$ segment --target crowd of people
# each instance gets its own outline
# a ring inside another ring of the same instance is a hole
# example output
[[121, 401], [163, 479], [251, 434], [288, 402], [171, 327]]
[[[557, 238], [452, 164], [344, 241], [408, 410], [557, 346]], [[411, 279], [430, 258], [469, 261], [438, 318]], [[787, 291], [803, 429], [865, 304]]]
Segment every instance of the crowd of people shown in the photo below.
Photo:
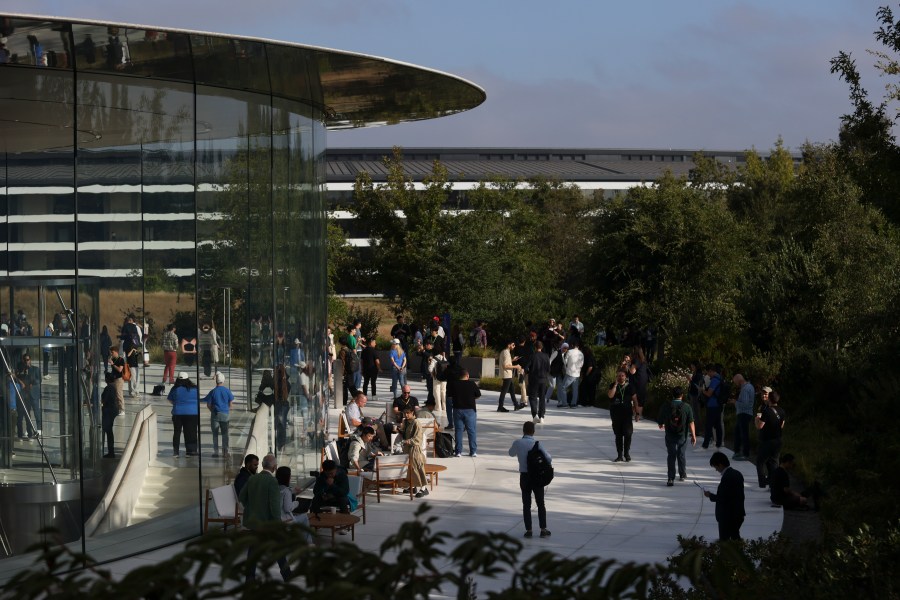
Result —
[[[744, 373], [737, 372], [726, 379], [722, 365], [691, 363], [691, 379], [671, 389], [671, 398], [658, 398], [657, 425], [665, 433], [667, 486], [686, 480], [686, 444], [696, 445], [700, 436], [702, 449], [716, 447], [709, 464], [723, 475], [722, 489], [706, 494], [715, 503], [722, 539], [737, 538], [743, 517], [743, 490], [736, 492], [739, 473], [730, 467], [730, 461], [751, 461], [750, 426], [757, 430], [756, 466], [758, 487], [769, 489], [773, 506], [808, 506], [807, 498], [789, 489], [780, 455], [785, 413], [779, 405], [779, 394], [767, 385], [757, 390]], [[572, 409], [595, 403], [601, 370], [592, 352], [594, 345], [625, 345], [625, 352], [606, 391], [616, 452], [614, 462], [630, 462], [635, 423], [643, 419], [651, 376], [650, 362], [656, 351], [656, 334], [652, 328], [616, 331], [599, 327], [592, 343], [585, 343], [585, 324], [575, 315], [567, 328], [552, 318], [541, 326], [528, 326], [524, 334], [499, 346], [498, 367], [501, 383], [497, 412], [517, 411], [531, 407], [531, 432], [522, 439], [531, 444], [535, 424], [547, 423], [547, 407], [555, 391], [558, 409]], [[455, 456], [463, 455], [463, 435], [467, 436], [469, 456], [477, 457], [477, 422], [475, 403], [481, 392], [462, 367], [459, 359], [465, 346], [487, 347], [487, 323], [478, 320], [466, 337], [456, 324], [448, 341], [438, 316], [424, 326], [409, 325], [401, 315], [391, 330], [390, 372], [392, 396], [402, 401], [409, 396], [407, 380], [409, 369], [417, 370], [426, 386], [428, 406], [437, 414], [446, 414], [446, 430], [456, 430]], [[347, 342], [342, 350], [344, 394], [354, 405], [370, 391], [374, 394], [381, 366], [374, 340], [361, 341], [359, 321], [347, 327]], [[361, 439], [357, 430], [354, 465], [365, 468], [359, 460], [372, 461], [377, 452], [391, 449], [385, 444], [367, 452], [361, 450], [372, 441]], [[724, 453], [724, 412], [734, 409], [733, 453], [730, 460]], [[523, 510], [530, 511], [530, 497], [534, 496], [541, 514], [544, 497], [530, 484], [523, 484]], [[376, 433], [382, 425], [374, 420], [358, 425]], [[352, 357], [364, 343], [360, 361]], [[523, 458], [521, 449], [510, 452], [519, 456], [521, 467]], [[527, 530], [531, 532], [530, 518], [526, 516]], [[507, 395], [512, 408], [506, 408]]]

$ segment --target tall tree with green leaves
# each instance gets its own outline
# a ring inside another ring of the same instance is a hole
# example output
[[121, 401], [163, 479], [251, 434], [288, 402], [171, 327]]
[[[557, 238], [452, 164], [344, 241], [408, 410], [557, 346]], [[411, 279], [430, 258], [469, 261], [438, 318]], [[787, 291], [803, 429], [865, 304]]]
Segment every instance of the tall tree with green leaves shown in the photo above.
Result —
[[594, 313], [612, 322], [640, 327], [657, 326], [662, 340], [698, 330], [712, 331], [737, 330], [742, 322], [736, 307], [736, 288], [732, 283], [740, 272], [744, 249], [734, 241], [735, 222], [721, 194], [709, 194], [699, 186], [692, 186], [687, 180], [668, 174], [652, 186], [632, 188], [626, 195], [603, 201], [598, 218], [591, 259], [594, 275], [586, 289], [589, 298], [593, 298]]
[[349, 208], [363, 228], [368, 232], [371, 245], [372, 264], [366, 266], [376, 272], [379, 284], [387, 297], [397, 299], [401, 307], [405, 307], [422, 292], [423, 281], [430, 266], [438, 258], [437, 249], [442, 233], [440, 227], [442, 216], [441, 212], [450, 192], [446, 170], [436, 160], [431, 174], [424, 180], [425, 190], [420, 193], [404, 169], [401, 150], [395, 146], [393, 157], [385, 157], [384, 164], [388, 171], [387, 183], [376, 186], [368, 173], [360, 173], [354, 185], [354, 203]]
[[877, 17], [880, 26], [874, 37], [886, 49], [869, 52], [877, 58], [875, 68], [888, 80], [885, 97], [879, 102], [872, 101], [862, 82], [862, 78], [851, 54], [842, 51], [831, 62], [831, 72], [837, 74], [848, 84], [853, 112], [843, 115], [839, 138], [839, 151], [843, 160], [861, 189], [863, 201], [879, 207], [893, 223], [900, 223], [900, 151], [891, 127], [897, 123], [898, 115], [889, 115], [889, 103], [900, 100], [900, 83], [896, 80], [900, 72], [900, 21], [895, 22], [892, 10], [886, 6], [877, 9]]

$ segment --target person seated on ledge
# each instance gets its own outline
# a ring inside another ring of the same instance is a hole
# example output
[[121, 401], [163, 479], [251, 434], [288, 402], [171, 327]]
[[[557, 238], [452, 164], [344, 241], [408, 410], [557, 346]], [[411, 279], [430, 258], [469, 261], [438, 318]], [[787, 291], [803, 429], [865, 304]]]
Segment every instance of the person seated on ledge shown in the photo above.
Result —
[[292, 489], [290, 485], [291, 475], [291, 468], [284, 466], [276, 468], [275, 477], [279, 485], [279, 489], [281, 494], [281, 517], [282, 521], [289, 524], [291, 523], [305, 526], [307, 530], [303, 536], [308, 545], [313, 543], [313, 538], [311, 533], [309, 519], [307, 514], [298, 514], [293, 511], [298, 508], [299, 502], [296, 498], [296, 494], [302, 491], [299, 487]]
[[364, 425], [355, 433], [350, 436], [350, 444], [348, 454], [350, 471], [363, 472], [370, 472], [374, 471], [375, 465], [375, 457], [383, 454], [373, 442], [375, 435], [375, 431], [373, 427]]
[[315, 514], [322, 512], [322, 506], [333, 506], [343, 513], [349, 513], [356, 509], [357, 501], [350, 493], [347, 470], [339, 466], [334, 460], [327, 460], [322, 463], [322, 469], [314, 485], [313, 492], [314, 496], [309, 511]]
[[367, 397], [362, 391], [357, 390], [353, 395], [350, 401], [344, 409], [347, 422], [351, 433], [358, 431], [360, 427], [366, 425], [370, 426], [374, 429], [382, 450], [386, 451], [390, 451], [390, 445], [385, 431], [386, 427], [381, 421], [373, 418], [364, 416], [362, 412], [367, 403]]

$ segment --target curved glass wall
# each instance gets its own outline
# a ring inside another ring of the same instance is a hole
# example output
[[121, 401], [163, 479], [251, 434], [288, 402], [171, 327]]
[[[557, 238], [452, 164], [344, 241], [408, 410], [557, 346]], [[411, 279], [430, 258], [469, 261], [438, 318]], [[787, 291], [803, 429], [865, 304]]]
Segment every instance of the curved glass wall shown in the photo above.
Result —
[[[0, 366], [3, 375], [0, 445], [0, 582], [32, 560], [24, 548], [41, 539], [41, 528], [57, 527], [64, 542], [101, 560], [119, 558], [201, 534], [206, 489], [233, 481], [246, 451], [261, 454], [272, 450], [299, 480], [317, 466], [326, 425], [325, 300], [325, 216], [323, 200], [326, 99], [320, 78], [321, 52], [248, 40], [100, 25], [4, 18], [0, 54]], [[127, 352], [140, 337], [131, 358], [131, 380], [123, 384], [124, 414], [114, 418], [112, 459], [102, 429], [101, 404], [112, 347]], [[197, 419], [181, 423], [199, 436], [196, 451], [175, 435], [169, 381], [183, 372], [198, 388]], [[209, 412], [202, 400], [215, 385], [214, 375], [221, 372], [236, 398], [230, 414], [228, 440], [213, 438]], [[167, 372], [163, 333], [173, 325], [178, 340], [173, 373]]]

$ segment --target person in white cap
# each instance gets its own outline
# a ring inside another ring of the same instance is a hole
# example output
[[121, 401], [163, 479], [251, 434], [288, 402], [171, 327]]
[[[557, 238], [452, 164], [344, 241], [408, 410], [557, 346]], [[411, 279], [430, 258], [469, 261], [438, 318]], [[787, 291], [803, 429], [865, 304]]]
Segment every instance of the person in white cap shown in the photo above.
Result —
[[178, 458], [181, 435], [183, 430], [186, 452], [186, 456], [190, 457], [198, 455], [199, 407], [199, 394], [197, 386], [191, 381], [187, 373], [182, 372], [178, 376], [173, 387], [168, 394], [168, 399], [173, 406], [172, 413], [174, 430], [173, 437], [173, 455]]
[[216, 386], [206, 395], [204, 400], [211, 413], [211, 426], [214, 448], [213, 457], [219, 457], [219, 432], [222, 436], [222, 454], [225, 458], [229, 458], [229, 422], [231, 406], [234, 400], [234, 396], [230, 389], [225, 385], [226, 380], [224, 373], [218, 371], [215, 375]]
[[407, 356], [402, 347], [398, 338], [392, 340], [392, 347], [390, 353], [390, 357], [392, 365], [392, 382], [391, 387], [392, 397], [396, 398], [399, 394], [399, 388], [407, 383], [406, 377], [407, 369]]

